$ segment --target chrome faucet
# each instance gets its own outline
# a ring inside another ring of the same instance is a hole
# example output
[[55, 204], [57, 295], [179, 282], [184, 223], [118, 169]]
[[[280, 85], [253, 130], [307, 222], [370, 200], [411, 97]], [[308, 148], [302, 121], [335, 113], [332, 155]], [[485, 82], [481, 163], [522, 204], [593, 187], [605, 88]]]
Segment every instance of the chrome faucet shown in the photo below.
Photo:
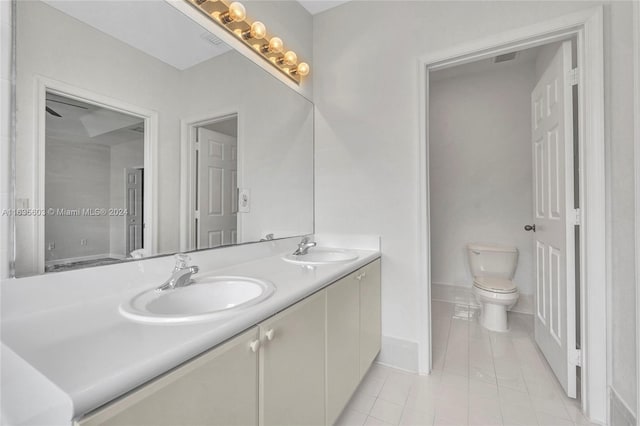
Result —
[[272, 233], [267, 233], [265, 237], [260, 240], [261, 242], [264, 241], [270, 241], [274, 239], [274, 234]]
[[176, 260], [176, 264], [171, 276], [160, 286], [155, 291], [163, 291], [180, 287], [183, 287], [193, 283], [191, 276], [199, 272], [199, 266], [188, 266], [187, 263], [190, 259], [189, 255], [181, 254], [180, 253], [175, 255]]
[[297, 256], [302, 255], [306, 255], [311, 247], [315, 247], [317, 243], [315, 242], [310, 241], [310, 237], [304, 237], [298, 245], [298, 247], [293, 253], [293, 255]]

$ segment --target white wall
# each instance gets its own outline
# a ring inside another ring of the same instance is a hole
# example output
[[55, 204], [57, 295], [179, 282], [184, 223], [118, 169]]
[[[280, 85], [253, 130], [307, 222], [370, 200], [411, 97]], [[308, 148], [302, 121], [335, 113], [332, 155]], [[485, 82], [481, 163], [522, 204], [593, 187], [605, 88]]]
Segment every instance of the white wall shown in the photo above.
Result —
[[514, 281], [522, 295], [534, 294], [532, 238], [531, 233], [524, 231], [523, 226], [532, 222], [532, 170], [530, 124], [530, 95], [535, 83], [535, 68], [533, 60], [514, 66], [508, 63], [494, 64], [492, 70], [450, 77], [447, 70], [439, 71], [430, 82], [430, 130], [429, 163], [430, 181], [432, 282], [471, 288], [473, 279], [469, 269], [465, 245], [470, 242], [483, 242], [496, 243], [518, 247], [519, 259]]
[[[183, 118], [223, 115], [238, 112], [239, 187], [251, 189], [251, 208], [249, 213], [238, 213], [239, 231], [238, 239], [243, 242], [259, 240], [269, 233], [274, 233], [276, 238], [311, 233], [313, 225], [313, 145], [309, 140], [313, 134], [313, 104], [295, 91], [284, 90], [280, 82], [258, 69], [247, 59], [234, 52], [230, 52], [186, 70], [183, 75], [182, 97], [190, 102], [184, 102], [180, 113]], [[227, 82], [236, 81], [242, 86], [242, 90]]]
[[[484, 37], [602, 4], [587, 2], [522, 2], [518, 1], [442, 2], [381, 1], [377, 2], [350, 2], [314, 17], [314, 99], [316, 106], [316, 232], [382, 234], [383, 334], [413, 342], [418, 340], [418, 238], [418, 107], [419, 103], [417, 59], [427, 54]], [[615, 307], [608, 321], [616, 323], [612, 351], [612, 384], [632, 407], [636, 399], [635, 367], [634, 260], [633, 220], [634, 212], [632, 120], [631, 1], [605, 2], [605, 59], [606, 133], [609, 208], [607, 214], [611, 269], [609, 282]]]
[[[110, 204], [110, 150], [108, 146], [88, 143], [73, 143], [48, 137], [46, 143], [46, 155], [47, 161], [45, 169], [45, 208], [73, 210], [108, 208]], [[63, 214], [45, 216], [45, 262], [89, 256], [109, 254], [109, 217], [105, 215], [93, 215], [81, 214], [75, 216]], [[88, 240], [86, 245], [80, 245], [81, 238]], [[49, 250], [50, 243], [56, 246]]]
[[634, 192], [633, 103], [633, 76], [640, 71], [633, 69], [632, 26], [632, 2], [614, 2], [605, 11], [605, 110], [606, 163], [608, 200], [608, 225], [610, 272], [610, 316], [608, 320], [611, 333], [611, 384], [624, 403], [637, 415], [636, 401], [637, 397], [636, 368], [636, 333], [635, 306], [635, 244], [633, 239], [635, 198], [640, 195]]

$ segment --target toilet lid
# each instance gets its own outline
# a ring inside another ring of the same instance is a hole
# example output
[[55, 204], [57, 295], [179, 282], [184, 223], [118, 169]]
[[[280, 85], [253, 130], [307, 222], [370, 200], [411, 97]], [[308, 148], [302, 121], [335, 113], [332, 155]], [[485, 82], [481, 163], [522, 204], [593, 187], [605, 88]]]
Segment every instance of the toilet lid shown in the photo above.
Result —
[[474, 281], [474, 285], [482, 289], [499, 293], [511, 293], [517, 291], [516, 287], [512, 280], [504, 278], [492, 277], [477, 277]]

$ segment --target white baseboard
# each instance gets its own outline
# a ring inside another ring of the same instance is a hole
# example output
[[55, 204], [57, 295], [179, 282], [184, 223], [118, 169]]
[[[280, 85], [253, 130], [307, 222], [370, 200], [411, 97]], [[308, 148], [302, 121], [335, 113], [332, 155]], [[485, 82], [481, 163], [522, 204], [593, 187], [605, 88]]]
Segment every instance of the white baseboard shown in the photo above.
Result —
[[[448, 283], [437, 283], [433, 282], [431, 286], [431, 294], [432, 300], [441, 301], [452, 303], [466, 304], [471, 306], [480, 307], [472, 291], [471, 287], [465, 287]], [[533, 295], [520, 294], [517, 303], [510, 311], [527, 314], [534, 314], [534, 300]]]
[[392, 367], [414, 373], [418, 371], [418, 343], [413, 341], [382, 335], [382, 346], [381, 351], [376, 360], [380, 364]]
[[629, 406], [618, 394], [613, 387], [610, 387], [610, 415], [609, 424], [612, 426], [636, 426], [636, 417]]

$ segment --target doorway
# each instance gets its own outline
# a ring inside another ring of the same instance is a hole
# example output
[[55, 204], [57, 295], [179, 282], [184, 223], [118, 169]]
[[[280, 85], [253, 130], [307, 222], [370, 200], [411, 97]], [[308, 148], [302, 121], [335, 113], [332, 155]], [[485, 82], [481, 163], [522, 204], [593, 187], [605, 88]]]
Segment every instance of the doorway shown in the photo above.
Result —
[[[51, 124], [53, 119], [61, 119], [54, 114], [62, 115], [63, 106], [68, 108], [68, 116], [77, 115], [79, 126], [85, 129], [85, 136], [97, 138], [109, 131], [109, 127], [124, 121], [99, 120], [102, 114], [112, 117], [128, 117], [129, 123], [120, 129], [135, 135], [134, 139], [141, 139], [144, 150], [142, 160], [136, 164], [145, 168], [143, 204], [144, 208], [144, 246], [147, 255], [157, 254], [157, 235], [158, 199], [156, 190], [158, 113], [126, 102], [55, 80], [40, 76], [36, 80], [37, 94], [36, 103], [37, 111], [34, 129], [36, 135], [31, 176], [33, 183], [33, 209], [47, 213], [26, 217], [20, 224], [16, 223], [16, 228], [30, 236], [25, 242], [31, 249], [24, 252], [16, 266], [16, 275], [27, 275], [45, 272], [48, 247], [45, 229], [45, 221], [50, 212], [47, 208], [46, 186], [47, 148], [47, 120]], [[121, 218], [125, 213], [124, 208], [108, 206], [106, 212], [98, 209], [100, 205], [86, 205], [87, 200], [81, 200], [82, 204], [78, 208], [63, 209], [59, 212], [53, 209], [53, 217], [68, 217], [78, 220], [79, 225], [84, 217], [104, 217], [119, 224], [122, 232], [116, 232], [124, 253], [125, 227]], [[124, 181], [124, 167], [112, 175], [118, 177], [117, 192], [124, 202], [124, 193], [121, 189]], [[80, 237], [71, 242], [80, 246], [89, 246], [91, 237]], [[106, 246], [111, 247], [111, 237], [106, 243], [104, 239], [92, 240], [103, 245], [102, 249], [106, 250]], [[84, 123], [80, 119], [83, 110], [89, 113]], [[105, 177], [101, 182], [111, 186], [111, 180]], [[65, 105], [59, 102], [71, 103], [88, 109]], [[63, 134], [58, 134], [63, 139], [68, 138]], [[92, 114], [93, 110], [104, 112]], [[30, 199], [24, 200], [31, 206]]]
[[420, 100], [421, 140], [419, 161], [420, 181], [420, 224], [423, 230], [420, 252], [426, 261], [420, 271], [424, 285], [421, 291], [420, 306], [423, 312], [420, 342], [420, 371], [427, 373], [431, 367], [432, 332], [430, 322], [431, 278], [433, 267], [431, 263], [430, 193], [431, 184], [428, 173], [429, 149], [429, 103], [430, 99], [429, 74], [438, 70], [576, 37], [580, 106], [578, 114], [579, 130], [582, 137], [578, 148], [580, 155], [579, 179], [584, 202], [581, 216], [583, 225], [579, 231], [579, 251], [583, 259], [580, 270], [580, 293], [581, 319], [580, 328], [584, 352], [579, 356], [584, 379], [581, 385], [582, 395], [582, 410], [593, 420], [604, 421], [606, 414], [606, 326], [595, 321], [590, 322], [589, 318], [605, 318], [606, 301], [604, 214], [604, 163], [602, 64], [602, 8], [596, 8], [474, 42], [431, 55], [420, 60], [419, 72], [421, 91], [424, 95]]
[[58, 271], [116, 262], [130, 256], [132, 251], [143, 248], [143, 230], [144, 226], [143, 207], [143, 183], [145, 127], [143, 118], [115, 110], [105, 106], [47, 91], [45, 107], [45, 165], [44, 172], [45, 206], [47, 213], [44, 220], [45, 246], [45, 272]]
[[[186, 221], [182, 228], [183, 245], [186, 244], [189, 250], [204, 249], [236, 244], [239, 242], [239, 230], [241, 226], [239, 212], [239, 179], [238, 113], [230, 113], [182, 124], [188, 140], [186, 146], [188, 150], [187, 163], [184, 174], [188, 183], [185, 193], [187, 200], [185, 204], [189, 207], [185, 213]], [[244, 212], [250, 208], [249, 192], [243, 192]]]
[[[481, 385], [500, 393], [533, 391], [530, 400], [523, 398], [522, 412], [516, 413], [496, 397], [493, 412], [498, 418], [501, 409], [505, 423], [516, 423], [528, 408], [530, 417], [543, 415], [539, 410], [552, 411], [561, 419], [570, 420], [569, 410], [575, 410], [576, 402], [561, 396], [576, 397], [577, 368], [562, 357], [566, 347], [573, 357], [576, 349], [575, 298], [566, 301], [566, 295], [575, 293], [573, 254], [574, 224], [565, 221], [574, 206], [574, 186], [564, 184], [574, 176], [572, 83], [564, 75], [569, 76], [574, 67], [571, 54], [575, 39], [517, 51], [433, 72], [429, 76], [430, 99], [429, 117], [430, 155], [429, 159], [431, 252], [432, 312], [434, 370], [468, 377], [471, 386]], [[481, 304], [475, 296], [476, 287], [498, 298], [513, 298], [515, 305], [510, 308], [508, 321], [500, 323], [494, 313], [481, 312]], [[486, 271], [498, 257], [514, 261], [503, 270]], [[489, 331], [481, 325], [489, 318], [488, 328], [508, 326], [507, 332]], [[495, 280], [491, 277], [507, 278], [514, 266], [516, 275], [509, 281]], [[546, 400], [541, 408], [540, 395], [557, 395]], [[495, 291], [479, 286], [496, 285]]]

